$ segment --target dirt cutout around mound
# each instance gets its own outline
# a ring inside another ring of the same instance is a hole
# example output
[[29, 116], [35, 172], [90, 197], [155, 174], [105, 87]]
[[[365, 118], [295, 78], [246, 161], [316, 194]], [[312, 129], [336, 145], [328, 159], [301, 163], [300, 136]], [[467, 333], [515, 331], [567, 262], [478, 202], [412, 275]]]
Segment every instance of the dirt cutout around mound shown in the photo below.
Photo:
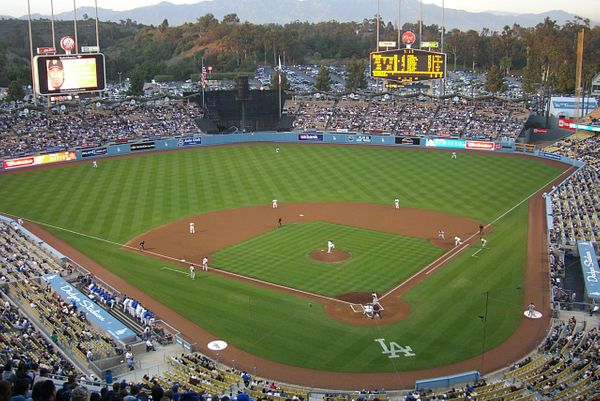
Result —
[[344, 250], [338, 249], [332, 249], [329, 253], [324, 249], [319, 249], [309, 253], [309, 257], [315, 260], [322, 262], [331, 263], [342, 262], [350, 259], [351, 255], [350, 253]]
[[[186, 266], [191, 262], [200, 265], [203, 258], [218, 250], [238, 243], [278, 228], [280, 218], [283, 224], [322, 221], [424, 239], [445, 250], [454, 250], [454, 235], [465, 239], [478, 232], [479, 222], [462, 217], [424, 209], [402, 208], [396, 209], [393, 204], [387, 205], [363, 203], [296, 203], [284, 204], [280, 203], [278, 208], [272, 208], [271, 204], [210, 212], [166, 224], [132, 239], [125, 246], [139, 253], [137, 245], [143, 240], [147, 255], [158, 258], [167, 257], [173, 262]], [[232, 278], [295, 294], [322, 303], [331, 318], [355, 325], [373, 326], [392, 324], [407, 317], [410, 310], [406, 304], [397, 297], [390, 296], [379, 302], [384, 308], [384, 318], [375, 320], [366, 319], [362, 313], [353, 311], [351, 303], [370, 303], [370, 292], [349, 299], [346, 295], [332, 298], [316, 294], [312, 295], [279, 285], [242, 277], [211, 268], [211, 271]], [[327, 254], [325, 239], [322, 253], [320, 249], [310, 254], [314, 258], [329, 262], [340, 262], [351, 253], [334, 248], [331, 254]], [[438, 238], [438, 230], [446, 231], [445, 239]], [[194, 223], [194, 233], [190, 233], [190, 223]]]
[[[541, 319], [522, 318], [521, 323], [512, 336], [498, 346], [478, 356], [448, 365], [429, 369], [401, 372], [350, 373], [346, 372], [327, 372], [287, 365], [262, 358], [231, 345], [220, 353], [221, 360], [235, 360], [237, 368], [255, 372], [262, 378], [312, 387], [332, 389], [359, 390], [364, 388], [407, 389], [414, 388], [415, 380], [442, 376], [470, 370], [477, 370], [484, 373], [497, 371], [524, 357], [544, 339], [550, 322], [549, 279], [545, 218], [545, 205], [541, 194], [550, 190], [553, 185], [557, 185], [575, 169], [548, 159], [535, 159], [540, 162], [553, 165], [565, 173], [540, 190], [528, 200], [529, 208], [529, 222], [524, 301], [523, 310], [529, 302], [535, 302], [536, 308], [544, 314]], [[95, 275], [123, 293], [133, 297], [178, 329], [185, 338], [198, 341], [199, 351], [213, 358], [218, 356], [207, 348], [204, 339], [214, 339], [214, 335], [142, 291], [36, 224], [26, 222], [25, 227], [69, 258], [85, 267]], [[394, 305], [401, 295], [426, 278], [429, 267], [395, 289], [385, 300], [384, 320], [389, 319], [391, 310], [405, 306], [400, 302]], [[195, 243], [203, 247], [197, 254], [207, 255], [227, 245], [219, 244], [216, 238], [204, 235], [205, 244]], [[269, 211], [270, 206], [263, 211], [264, 225], [271, 229], [275, 226], [279, 210]], [[363, 299], [367, 300], [365, 292], [338, 295], [341, 300], [359, 301]], [[339, 309], [339, 313], [348, 316], [348, 305], [338, 301], [327, 312], [335, 315], [335, 309]], [[439, 242], [434, 238], [432, 243], [452, 252], [453, 243], [448, 240]], [[366, 218], [376, 224], [376, 218], [361, 210], [350, 218], [360, 217], [363, 213]], [[190, 220], [179, 221], [178, 233], [184, 233]], [[279, 204], [282, 212], [291, 213], [291, 205]], [[422, 238], [431, 238], [440, 227], [435, 227], [433, 232], [429, 232]], [[445, 258], [430, 267], [434, 269], [446, 263]], [[510, 157], [527, 158], [523, 155], [504, 154], [500, 157]], [[144, 237], [150, 247], [156, 246], [151, 238]], [[400, 208], [400, 213], [404, 216], [410, 209]], [[471, 225], [464, 231], [471, 234], [474, 229]], [[450, 238], [454, 233], [446, 230], [446, 239]], [[40, 168], [54, 168], [58, 166], [48, 165]], [[379, 319], [366, 322], [378, 324]], [[131, 243], [137, 248], [137, 243], [132, 239]], [[199, 226], [200, 234], [204, 228]], [[381, 204], [381, 208], [390, 208]], [[351, 225], [360, 225], [346, 222]]]

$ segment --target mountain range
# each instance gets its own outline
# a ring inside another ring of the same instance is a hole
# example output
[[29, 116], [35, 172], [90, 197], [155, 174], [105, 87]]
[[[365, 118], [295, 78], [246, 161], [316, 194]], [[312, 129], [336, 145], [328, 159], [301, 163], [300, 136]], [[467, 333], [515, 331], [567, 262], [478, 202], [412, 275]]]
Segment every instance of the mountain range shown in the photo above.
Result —
[[[191, 4], [176, 5], [168, 2], [122, 11], [98, 8], [98, 16], [100, 20], [117, 22], [128, 19], [144, 24], [157, 25], [166, 19], [172, 27], [189, 22], [195, 22], [197, 18], [209, 13], [213, 14], [217, 19], [222, 19], [224, 15], [236, 13], [241, 21], [247, 21], [257, 24], [274, 23], [283, 24], [295, 21], [310, 22], [317, 22], [334, 20], [339, 22], [352, 21], [360, 22], [375, 17], [377, 10], [376, 2], [368, 0], [206, 0]], [[575, 15], [559, 10], [547, 11], [535, 14], [512, 14], [497, 12], [470, 12], [445, 8], [445, 24], [447, 31], [456, 28], [463, 30], [473, 29], [479, 31], [485, 28], [495, 31], [501, 31], [505, 25], [511, 26], [515, 23], [525, 27], [534, 26], [548, 17], [561, 25], [570, 20], [574, 20]], [[401, 23], [416, 23], [419, 19], [419, 0], [402, 0], [401, 5]], [[386, 22], [391, 21], [395, 23], [398, 12], [398, 0], [380, 0], [380, 11], [382, 19]], [[438, 5], [423, 4], [423, 22], [428, 25], [434, 24], [441, 25], [442, 9]], [[91, 7], [79, 7], [76, 12], [80, 19], [85, 15], [91, 18], [95, 17], [95, 9]], [[72, 11], [55, 14], [56, 19], [72, 20], [73, 15]], [[51, 18], [47, 15], [32, 14], [33, 18]]]

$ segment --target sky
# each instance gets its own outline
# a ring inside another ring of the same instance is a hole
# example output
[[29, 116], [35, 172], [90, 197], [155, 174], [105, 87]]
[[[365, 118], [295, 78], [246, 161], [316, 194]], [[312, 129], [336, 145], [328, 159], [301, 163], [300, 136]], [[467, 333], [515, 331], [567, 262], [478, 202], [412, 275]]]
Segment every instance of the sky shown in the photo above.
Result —
[[[538, 13], [551, 10], [560, 9], [596, 21], [600, 21], [600, 0], [504, 0], [500, 1], [494, 0], [445, 0], [445, 8], [460, 9], [473, 12], [488, 11], [496, 11], [516, 13]], [[116, 10], [125, 10], [159, 3], [161, 0], [97, 0], [98, 7]], [[19, 17], [27, 14], [27, 0], [12, 1], [8, 0], [0, 0], [0, 15]], [[53, 0], [55, 13], [73, 10], [73, 3], [79, 6], [94, 6], [94, 0]], [[31, 12], [50, 15], [51, 11], [50, 0], [30, 0]], [[194, 3], [198, 0], [168, 0], [169, 2], [177, 4]], [[431, 4], [442, 5], [442, 0], [423, 0], [423, 4]]]

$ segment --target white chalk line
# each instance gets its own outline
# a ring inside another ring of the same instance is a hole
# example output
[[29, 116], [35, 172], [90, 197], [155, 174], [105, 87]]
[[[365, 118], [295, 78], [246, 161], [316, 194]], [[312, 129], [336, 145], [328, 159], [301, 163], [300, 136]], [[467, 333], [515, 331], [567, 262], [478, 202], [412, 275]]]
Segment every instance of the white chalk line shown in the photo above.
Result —
[[[388, 291], [379, 298], [382, 299], [404, 286], [416, 277], [425, 272], [426, 275], [429, 275], [440, 267], [446, 262], [450, 260], [460, 253], [463, 250], [467, 248], [467, 242], [479, 234], [479, 230], [466, 239], [465, 244], [454, 248], [429, 264], [399, 284]], [[505, 212], [489, 223], [485, 225], [484, 229], [489, 227], [511, 212], [522, 204], [541, 191], [545, 187], [571, 170], [574, 167], [570, 167], [558, 176], [549, 181], [525, 198]], [[428, 271], [428, 269], [433, 266], [433, 268]]]
[[[266, 281], [218, 269], [214, 269], [225, 275], [228, 275], [274, 287], [283, 289], [317, 298], [324, 299], [329, 301], [352, 305], [352, 303], [338, 299], [297, 289]], [[467, 247], [466, 244], [454, 248], [450, 251], [429, 264], [407, 279], [390, 290], [379, 298], [382, 299], [408, 283], [411, 280], [437, 263], [440, 263], [435, 267], [426, 273], [427, 276], [442, 265], [441, 262], [448, 257], [447, 261], [455, 257], [459, 252]], [[25, 220], [41, 226], [45, 226], [64, 231], [77, 235], [122, 247], [133, 250], [138, 248], [120, 243], [114, 241], [91, 235], [82, 233], [72, 230], [47, 223], [29, 219]], [[562, 176], [575, 167], [571, 167], [561, 173], [558, 177], [554, 178], [507, 211], [485, 226], [487, 228], [505, 216], [536, 194], [553, 181]], [[180, 259], [150, 251], [144, 249], [143, 253], [150, 254], [161, 258], [170, 260], [181, 263]], [[475, 236], [479, 234], [478, 230], [476, 233], [467, 238], [466, 243]], [[5, 215], [16, 219], [18, 216], [2, 212]]]
[[[269, 287], [274, 287], [316, 298], [322, 299], [334, 302], [350, 305], [351, 303], [346, 301], [290, 287], [250, 277], [219, 269], [212, 268], [222, 274], [237, 277], [247, 281], [251, 281], [262, 284]], [[131, 246], [91, 235], [78, 232], [73, 230], [34, 220], [26, 219], [26, 221], [42, 226], [50, 227], [59, 230], [67, 232], [84, 237], [107, 243], [113, 245], [123, 247], [132, 250], [139, 250], [137, 247]], [[177, 262], [178, 263], [183, 263], [180, 259], [147, 250], [142, 251], [140, 250], [141, 253], [148, 254], [161, 258]], [[1, 213], [7, 216], [16, 218], [18, 217], [7, 213]], [[187, 260], [186, 262], [198, 264]]]
[[164, 266], [160, 269], [163, 270], [167, 270], [182, 274], [187, 275], [185, 276], [190, 276], [190, 273], [176, 269], [175, 269], [168, 267]]

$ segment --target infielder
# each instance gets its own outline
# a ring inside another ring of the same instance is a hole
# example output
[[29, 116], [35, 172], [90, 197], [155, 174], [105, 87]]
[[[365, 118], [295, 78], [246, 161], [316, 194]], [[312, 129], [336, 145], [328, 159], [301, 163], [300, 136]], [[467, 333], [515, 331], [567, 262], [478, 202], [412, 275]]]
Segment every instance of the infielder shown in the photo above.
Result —
[[191, 234], [195, 234], [195, 224], [194, 222], [190, 222], [189, 225], [189, 233]]
[[483, 238], [481, 238], [481, 247], [484, 248], [485, 248], [487, 244], [487, 240]]
[[202, 261], [202, 270], [204, 271], [208, 271], [208, 258], [206, 257], [204, 257]]
[[272, 208], [278, 208], [278, 206], [277, 199], [273, 199], [272, 202]]
[[456, 236], [454, 237], [455, 245], [456, 246], [462, 245], [462, 241], [460, 237]]
[[328, 248], [327, 253], [331, 253], [331, 250], [336, 248], [335, 247], [335, 246], [333, 242], [334, 241], [328, 240], [328, 244], [327, 242]]
[[438, 238], [442, 238], [440, 239], [445, 240], [445, 234], [444, 230], [439, 230], [438, 233]]
[[398, 198], [397, 197], [394, 201], [395, 207], [397, 209], [399, 209], [400, 205], [400, 202]]
[[192, 263], [189, 268], [190, 274], [190, 276], [192, 280], [195, 280], [195, 267]]

